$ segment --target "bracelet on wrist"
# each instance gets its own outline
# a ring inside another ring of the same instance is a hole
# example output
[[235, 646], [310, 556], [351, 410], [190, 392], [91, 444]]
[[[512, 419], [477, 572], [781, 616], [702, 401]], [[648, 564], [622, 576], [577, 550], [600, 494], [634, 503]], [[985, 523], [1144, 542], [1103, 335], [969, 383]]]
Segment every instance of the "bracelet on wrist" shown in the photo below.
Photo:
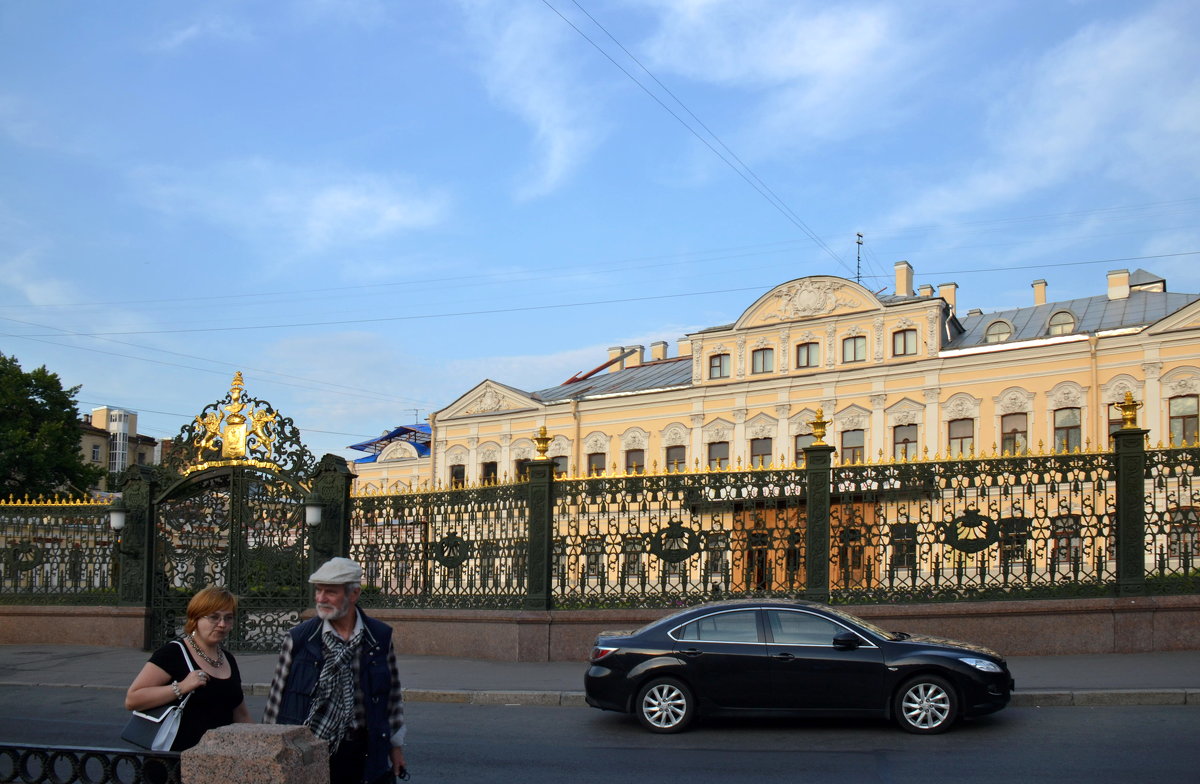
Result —
[[170, 685], [177, 699], [182, 699], [183, 695], [179, 687], [178, 682], [173, 680]]

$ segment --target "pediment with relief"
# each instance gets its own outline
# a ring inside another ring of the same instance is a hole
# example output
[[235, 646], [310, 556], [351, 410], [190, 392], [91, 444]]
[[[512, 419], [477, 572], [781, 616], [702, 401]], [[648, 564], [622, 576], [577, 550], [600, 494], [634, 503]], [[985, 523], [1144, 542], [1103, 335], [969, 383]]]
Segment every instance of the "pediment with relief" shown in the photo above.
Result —
[[815, 276], [794, 280], [780, 285], [761, 297], [743, 313], [734, 326], [735, 329], [765, 326], [850, 313], [879, 310], [882, 306], [878, 299], [866, 288], [849, 280], [831, 276]]
[[522, 410], [529, 410], [541, 407], [539, 403], [521, 391], [487, 379], [436, 415], [439, 421], [456, 418]]

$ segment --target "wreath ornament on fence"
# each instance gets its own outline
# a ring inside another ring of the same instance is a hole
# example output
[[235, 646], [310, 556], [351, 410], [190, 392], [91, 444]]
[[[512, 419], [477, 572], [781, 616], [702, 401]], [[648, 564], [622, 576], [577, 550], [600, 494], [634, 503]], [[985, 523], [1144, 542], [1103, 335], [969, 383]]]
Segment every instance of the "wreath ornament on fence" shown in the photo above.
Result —
[[666, 562], [672, 564], [681, 563], [700, 551], [701, 546], [700, 537], [693, 529], [684, 526], [678, 518], [672, 518], [666, 527], [653, 534], [650, 539], [649, 548], [650, 552]]
[[942, 525], [943, 540], [948, 546], [961, 552], [972, 554], [985, 550], [1000, 540], [1000, 528], [995, 520], [980, 513], [975, 509], [969, 509], [962, 515]]

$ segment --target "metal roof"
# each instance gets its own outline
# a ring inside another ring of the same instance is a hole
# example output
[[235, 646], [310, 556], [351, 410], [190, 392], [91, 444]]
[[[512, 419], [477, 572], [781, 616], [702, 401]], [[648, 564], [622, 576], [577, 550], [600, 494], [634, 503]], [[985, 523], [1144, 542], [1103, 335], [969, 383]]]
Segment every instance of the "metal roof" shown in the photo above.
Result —
[[959, 317], [964, 332], [948, 343], [944, 348], [955, 349], [987, 344], [985, 335], [987, 327], [997, 321], [1006, 321], [1013, 329], [1012, 335], [1003, 344], [1047, 337], [1048, 322], [1053, 315], [1062, 311], [1070, 312], [1076, 320], [1075, 328], [1067, 334], [1084, 334], [1117, 329], [1144, 326], [1158, 321], [1199, 299], [1200, 294], [1171, 293], [1133, 290], [1126, 299], [1110, 299], [1105, 295], [1062, 301], [1027, 307]]
[[643, 363], [637, 366], [613, 372], [602, 372], [573, 383], [566, 383], [531, 393], [531, 397], [543, 403], [558, 401], [645, 391], [649, 390], [690, 386], [692, 381], [692, 356], [683, 356]]
[[400, 426], [377, 437], [348, 446], [347, 448], [372, 453], [370, 457], [357, 460], [354, 462], [373, 462], [379, 453], [390, 444], [396, 441], [406, 441], [412, 444], [418, 455], [422, 457], [426, 456], [430, 453], [431, 431], [430, 424], [414, 424], [406, 426]]

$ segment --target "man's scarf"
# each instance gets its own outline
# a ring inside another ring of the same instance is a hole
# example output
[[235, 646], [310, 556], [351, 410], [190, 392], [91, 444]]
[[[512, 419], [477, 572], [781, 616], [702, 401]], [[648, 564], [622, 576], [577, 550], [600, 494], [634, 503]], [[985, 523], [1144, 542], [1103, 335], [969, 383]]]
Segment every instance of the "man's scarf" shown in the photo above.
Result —
[[326, 631], [323, 636], [325, 659], [314, 694], [310, 712], [304, 723], [319, 737], [325, 739], [329, 745], [329, 754], [333, 754], [353, 721], [355, 709], [355, 689], [353, 678], [352, 662], [361, 642], [361, 630], [348, 641], [331, 631]]

